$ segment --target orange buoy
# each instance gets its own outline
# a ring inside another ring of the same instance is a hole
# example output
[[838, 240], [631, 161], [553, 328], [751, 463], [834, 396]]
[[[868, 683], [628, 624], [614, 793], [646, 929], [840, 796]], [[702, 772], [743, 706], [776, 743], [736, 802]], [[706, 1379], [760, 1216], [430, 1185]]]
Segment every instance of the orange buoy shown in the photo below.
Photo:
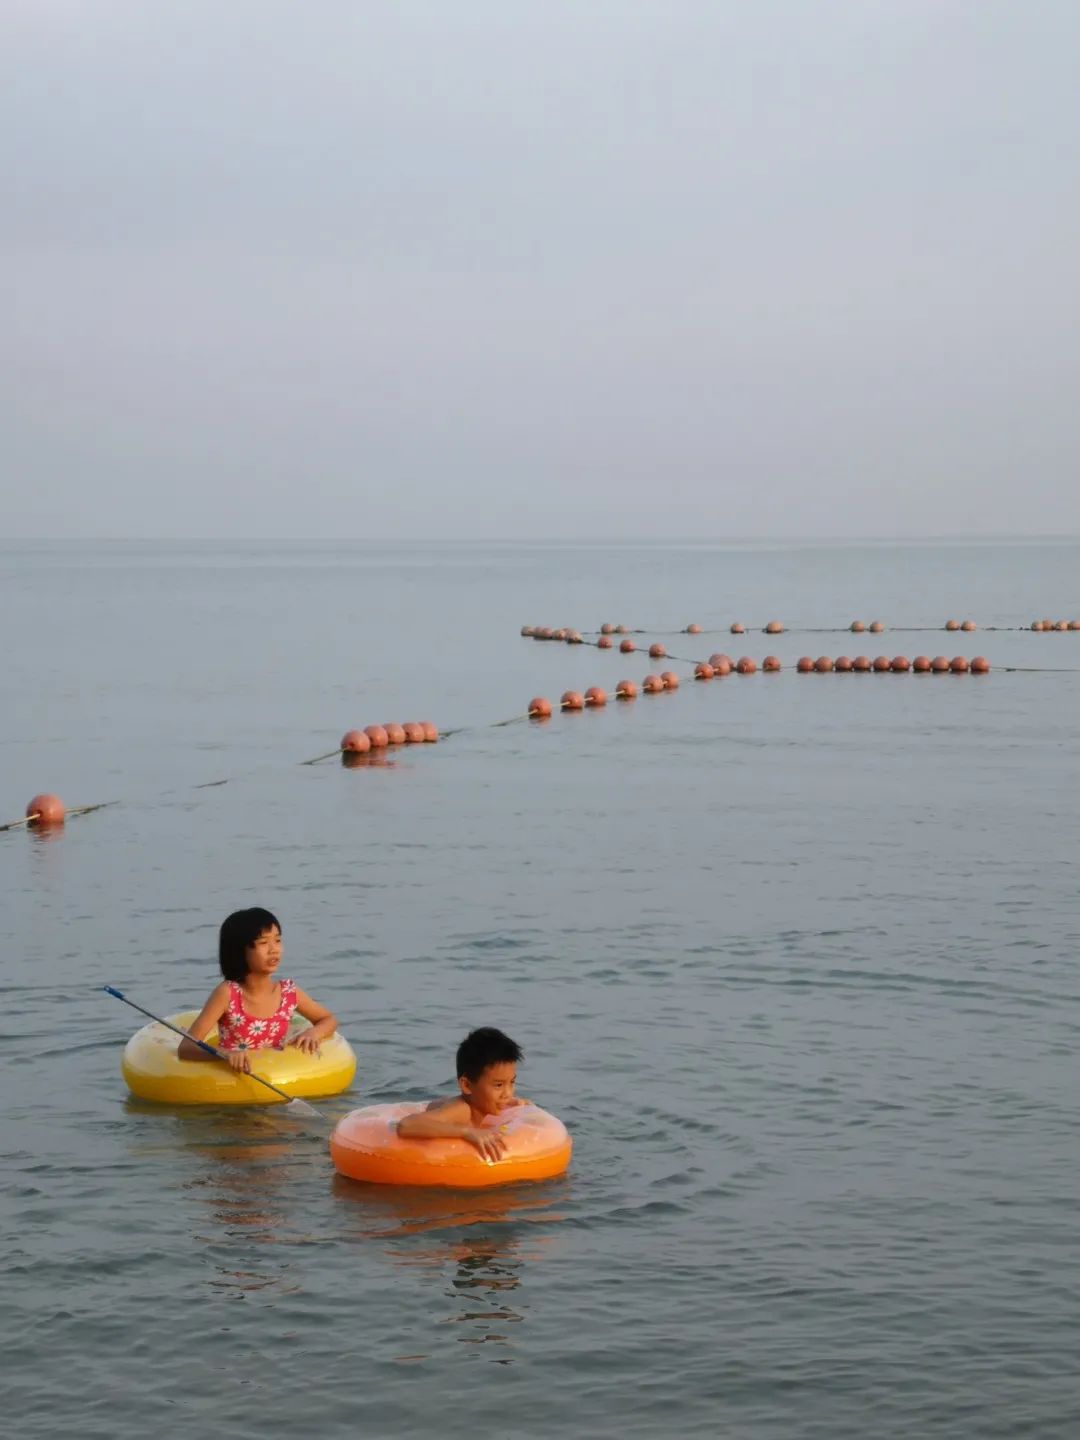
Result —
[[718, 677], [725, 677], [730, 675], [733, 669], [733, 665], [731, 660], [726, 656], [721, 658], [713, 664], [714, 675]]
[[1067, 631], [1069, 628], [1069, 622], [1062, 620], [1057, 622], [1054, 627], [1056, 631]]
[[696, 635], [701, 633], [701, 625], [692, 622], [691, 624], [687, 625], [684, 633]]
[[816, 660], [814, 669], [818, 673], [830, 673], [834, 668], [833, 660], [829, 657], [825, 656], [821, 656]]
[[1069, 629], [1075, 631], [1080, 629], [1080, 619], [1075, 619], [1069, 623]]
[[733, 622], [730, 626], [730, 634], [745, 634], [745, 626], [740, 622]]
[[635, 652], [636, 647], [635, 642], [631, 639], [627, 638], [622, 640], [619, 647], [621, 653], [627, 654]]
[[945, 631], [954, 632], [960, 630], [960, 622], [954, 619], [949, 619], [944, 626]]
[[412, 722], [408, 722], [403, 725], [406, 743], [413, 744], [424, 744], [426, 738], [423, 724]]
[[865, 630], [865, 624], [860, 620], [856, 620], [851, 623], [850, 629], [852, 633], [863, 633]]
[[889, 658], [885, 656], [879, 656], [874, 658], [873, 667], [874, 672], [879, 673], [889, 672], [891, 669], [891, 662]]
[[1042, 632], [1044, 629], [1044, 622], [1040, 620], [1036, 620], [1031, 625], [1031, 630], [1035, 632]]
[[773, 620], [767, 623], [763, 633], [773, 635], [784, 633], [785, 628], [781, 622]]
[[652, 658], [662, 658], [666, 656], [666, 650], [663, 644], [655, 642], [649, 646], [648, 654]]
[[599, 687], [589, 687], [585, 693], [585, 702], [586, 706], [595, 707], [601, 707], [607, 704], [607, 696], [605, 691]]
[[741, 657], [735, 666], [736, 672], [742, 675], [751, 675], [756, 673], [757, 667], [756, 662], [750, 657]]
[[406, 738], [404, 727], [398, 723], [393, 723], [382, 726], [387, 735], [388, 743], [391, 745], [405, 744]]
[[615, 626], [610, 623], [605, 623], [601, 625], [600, 633], [605, 636], [609, 636], [615, 633]]
[[894, 673], [907, 673], [910, 669], [910, 662], [906, 656], [895, 656], [891, 663], [891, 668]]
[[942, 674], [949, 672], [949, 662], [947, 658], [943, 656], [935, 656], [931, 662], [931, 673], [936, 674]]
[[439, 739], [439, 731], [436, 725], [432, 722], [420, 722], [424, 731], [424, 737], [425, 743], [437, 743]]
[[973, 632], [977, 629], [976, 622], [969, 619], [963, 621], [960, 628], [965, 632]]
[[873, 668], [869, 656], [861, 655], [854, 658], [852, 665], [853, 672], [858, 673], [867, 673]]
[[552, 632], [550, 628], [546, 627], [538, 627], [534, 632], [533, 638], [537, 640], [548, 640], [552, 639]]
[[631, 700], [636, 698], [638, 693], [636, 683], [631, 680], [620, 680], [617, 685], [615, 693], [618, 700]]
[[386, 730], [380, 725], [372, 725], [365, 728], [364, 732], [367, 736], [373, 749], [384, 748], [389, 744], [389, 739]]
[[950, 667], [951, 673], [956, 674], [968, 673], [970, 667], [967, 659], [962, 656], [955, 656], [951, 662]]
[[990, 665], [987, 659], [981, 656], [977, 656], [972, 659], [970, 663], [970, 671], [974, 674], [988, 674], [990, 671]]
[[713, 667], [714, 671], [718, 670], [720, 666], [726, 664], [729, 668], [732, 664], [731, 657], [725, 654], [717, 652], [711, 655], [708, 660], [708, 664]]
[[853, 667], [853, 662], [848, 656], [839, 656], [834, 663], [834, 668], [837, 673], [848, 673], [852, 671]]
[[598, 648], [605, 649], [609, 649], [613, 648], [613, 641], [609, 634], [601, 634], [596, 643]]
[[1043, 622], [1043, 628], [1046, 632], [1054, 629], [1054, 622], [1049, 619], [1044, 617]]
[[567, 632], [566, 643], [571, 644], [581, 644], [583, 641], [581, 634], [575, 630], [571, 630]]
[[704, 662], [698, 662], [695, 667], [694, 675], [695, 679], [702, 680], [711, 680], [714, 676], [715, 672], [711, 664]]
[[869, 632], [875, 634], [882, 633], [885, 628], [883, 622], [876, 620], [869, 625]]
[[551, 631], [551, 638], [556, 641], [560, 641], [565, 642], [568, 631], [564, 626]]
[[551, 716], [552, 712], [552, 706], [550, 701], [544, 697], [535, 697], [529, 702], [528, 711], [529, 717], [535, 719], [545, 719]]
[[614, 627], [614, 633], [621, 635], [627, 633], [627, 628], [624, 624], [619, 624]]
[[357, 730], [350, 730], [343, 735], [340, 744], [341, 751], [347, 753], [367, 753], [371, 748], [371, 739], [365, 732]]
[[675, 672], [668, 670], [661, 672], [660, 678], [663, 682], [665, 689], [672, 690], [679, 688], [679, 677]]
[[34, 796], [27, 804], [25, 814], [31, 825], [48, 826], [64, 824], [66, 812], [64, 806], [57, 794], [41, 793]]
[[527, 625], [521, 627], [520, 633], [522, 637], [533, 637], [535, 634], [535, 627]]
[[562, 710], [580, 710], [584, 708], [584, 696], [580, 693], [568, 689], [561, 697], [560, 703]]
[[924, 656], [917, 656], [912, 662], [912, 670], [916, 673], [928, 673], [931, 668], [931, 662], [929, 657]]
[[644, 679], [642, 683], [642, 692], [648, 694], [654, 694], [662, 692], [665, 688], [664, 682], [659, 675], [649, 674]]
[[782, 667], [780, 659], [774, 655], [767, 655], [762, 662], [762, 668], [763, 672], [776, 673], [780, 671]]
[[814, 660], [808, 656], [801, 656], [796, 663], [796, 672], [803, 674], [814, 672]]

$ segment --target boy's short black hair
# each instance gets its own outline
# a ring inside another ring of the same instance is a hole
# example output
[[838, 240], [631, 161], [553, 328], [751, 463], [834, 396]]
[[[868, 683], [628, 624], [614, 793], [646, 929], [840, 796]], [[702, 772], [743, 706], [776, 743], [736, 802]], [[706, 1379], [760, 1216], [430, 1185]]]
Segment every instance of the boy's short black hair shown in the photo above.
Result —
[[523, 1053], [517, 1043], [498, 1029], [491, 1027], [483, 1027], [472, 1031], [458, 1047], [456, 1058], [456, 1073], [458, 1077], [467, 1079], [471, 1082], [477, 1081], [488, 1067], [495, 1064], [508, 1062], [517, 1063], [523, 1060]]
[[239, 983], [246, 978], [248, 971], [246, 950], [261, 935], [269, 929], [276, 929], [281, 934], [281, 925], [277, 918], [269, 911], [259, 906], [231, 913], [222, 924], [219, 937], [219, 964], [222, 975], [227, 980]]

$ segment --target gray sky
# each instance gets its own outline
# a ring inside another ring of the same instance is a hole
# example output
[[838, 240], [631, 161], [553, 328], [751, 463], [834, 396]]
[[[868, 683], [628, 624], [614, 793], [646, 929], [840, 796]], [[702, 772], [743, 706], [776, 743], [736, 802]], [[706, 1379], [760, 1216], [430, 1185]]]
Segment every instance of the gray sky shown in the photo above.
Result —
[[1080, 152], [1077, 0], [362, 0], [6, 0], [0, 20], [0, 177], [4, 294], [0, 535], [474, 537], [1080, 533]]

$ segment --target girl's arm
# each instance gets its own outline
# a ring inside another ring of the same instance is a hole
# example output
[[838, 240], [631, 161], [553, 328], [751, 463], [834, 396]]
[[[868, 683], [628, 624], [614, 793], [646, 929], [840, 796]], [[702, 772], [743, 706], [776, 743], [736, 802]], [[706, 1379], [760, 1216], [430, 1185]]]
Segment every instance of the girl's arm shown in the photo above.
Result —
[[[213, 1058], [195, 1044], [194, 1040], [205, 1040], [218, 1023], [228, 1006], [229, 994], [228, 982], [223, 982], [214, 989], [200, 1013], [189, 1028], [189, 1037], [182, 1038], [177, 1047], [178, 1058], [198, 1062], [209, 1061]], [[234, 1068], [247, 1071], [251, 1066], [245, 1051], [221, 1052]]]
[[303, 1051], [310, 1052], [317, 1050], [322, 1040], [330, 1037], [337, 1030], [337, 1019], [330, 1010], [314, 1001], [304, 992], [297, 987], [296, 993], [297, 1001], [296, 1009], [301, 1016], [311, 1022], [311, 1028], [300, 1032], [290, 1040], [289, 1044], [295, 1046]]

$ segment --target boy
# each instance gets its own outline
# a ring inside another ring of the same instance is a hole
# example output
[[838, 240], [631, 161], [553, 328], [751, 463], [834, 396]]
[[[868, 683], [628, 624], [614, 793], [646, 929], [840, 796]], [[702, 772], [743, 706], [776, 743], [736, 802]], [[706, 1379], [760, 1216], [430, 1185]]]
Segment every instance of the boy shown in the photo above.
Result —
[[506, 1143], [496, 1130], [484, 1126], [484, 1120], [507, 1109], [530, 1103], [515, 1097], [516, 1067], [523, 1057], [520, 1047], [500, 1030], [485, 1026], [471, 1032], [457, 1049], [456, 1066], [460, 1094], [452, 1098], [431, 1101], [424, 1111], [405, 1117], [397, 1123], [398, 1134], [403, 1138], [460, 1138], [475, 1146], [484, 1160], [499, 1160], [506, 1148]]

